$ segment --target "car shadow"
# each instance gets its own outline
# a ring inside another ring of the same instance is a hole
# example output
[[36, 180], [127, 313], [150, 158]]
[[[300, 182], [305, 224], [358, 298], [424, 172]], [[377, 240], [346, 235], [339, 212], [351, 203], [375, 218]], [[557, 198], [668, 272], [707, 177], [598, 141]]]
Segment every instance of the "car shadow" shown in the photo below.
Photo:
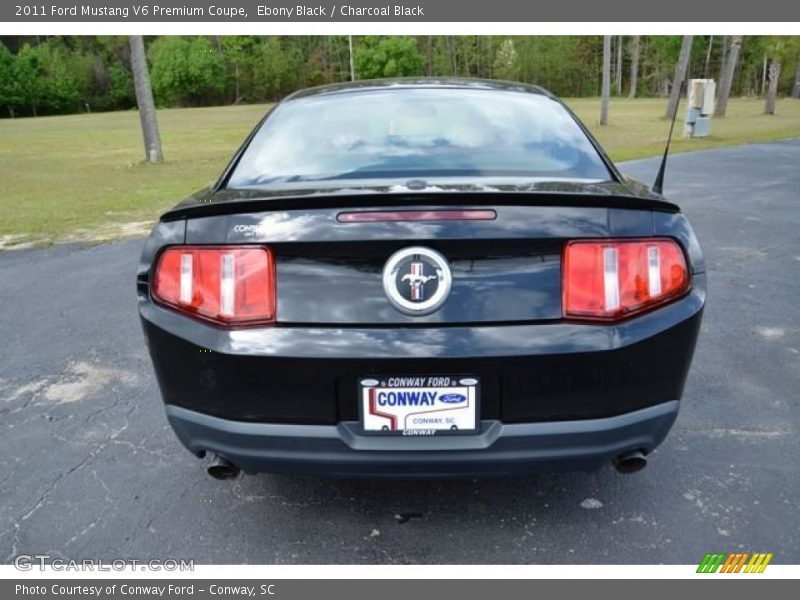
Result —
[[370, 480], [274, 475], [244, 476], [234, 482], [234, 487], [241, 498], [276, 500], [299, 509], [324, 506], [326, 517], [330, 519], [338, 515], [344, 518], [357, 514], [369, 520], [394, 523], [404, 525], [418, 521], [434, 519], [442, 521], [461, 520], [470, 515], [520, 515], [547, 512], [567, 517], [574, 511], [582, 512], [604, 506], [601, 497], [609, 497], [613, 490], [633, 484], [632, 478], [618, 475], [610, 465], [593, 472], [567, 472], [523, 476], [457, 479]]

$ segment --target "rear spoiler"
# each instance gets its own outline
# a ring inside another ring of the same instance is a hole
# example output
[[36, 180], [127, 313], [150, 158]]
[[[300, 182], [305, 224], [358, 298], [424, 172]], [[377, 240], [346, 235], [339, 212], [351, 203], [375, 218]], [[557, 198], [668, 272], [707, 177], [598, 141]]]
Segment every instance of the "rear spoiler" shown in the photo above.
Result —
[[575, 207], [612, 208], [678, 213], [681, 209], [675, 204], [658, 198], [605, 194], [550, 192], [494, 192], [489, 192], [351, 193], [304, 194], [272, 196], [224, 197], [217, 199], [212, 191], [206, 198], [193, 197], [191, 201], [180, 204], [161, 216], [161, 221], [171, 221], [187, 218], [268, 211], [300, 209], [404, 207], [497, 206], [552, 206]]

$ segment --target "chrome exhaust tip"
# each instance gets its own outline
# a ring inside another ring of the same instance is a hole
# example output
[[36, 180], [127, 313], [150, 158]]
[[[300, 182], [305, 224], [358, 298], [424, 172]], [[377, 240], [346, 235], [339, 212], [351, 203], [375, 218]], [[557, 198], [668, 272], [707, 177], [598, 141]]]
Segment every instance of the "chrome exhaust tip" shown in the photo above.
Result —
[[614, 466], [618, 473], [623, 474], [631, 474], [640, 471], [646, 467], [647, 463], [647, 457], [639, 450], [634, 450], [622, 454], [615, 458], [613, 462]]
[[228, 480], [236, 478], [240, 473], [240, 469], [228, 460], [218, 455], [214, 455], [210, 463], [207, 468], [207, 473], [212, 477], [219, 480]]

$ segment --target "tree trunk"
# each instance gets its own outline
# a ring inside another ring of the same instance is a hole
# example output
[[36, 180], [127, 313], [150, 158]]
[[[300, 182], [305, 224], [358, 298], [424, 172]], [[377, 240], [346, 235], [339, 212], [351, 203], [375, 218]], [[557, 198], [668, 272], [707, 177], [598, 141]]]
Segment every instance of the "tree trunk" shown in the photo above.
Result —
[[144, 48], [143, 36], [129, 36], [129, 40], [131, 52], [131, 65], [134, 78], [135, 91], [144, 141], [145, 153], [146, 160], [151, 163], [161, 162], [163, 158], [154, 102]]
[[705, 60], [704, 65], [704, 73], [703, 77], [707, 79], [709, 77], [709, 73], [710, 59], [713, 47], [714, 36], [712, 34], [709, 38], [709, 42], [708, 46]]
[[446, 43], [448, 55], [450, 62], [452, 66], [452, 71], [451, 75], [454, 77], [457, 76], [457, 62], [456, 55], [453, 49], [453, 44], [450, 36], [446, 36]]
[[726, 69], [726, 65], [728, 53], [729, 40], [729, 36], [723, 36], [722, 41], [722, 45], [720, 51], [720, 68], [719, 73], [718, 82], [721, 83]]
[[610, 94], [611, 64], [611, 36], [606, 35], [603, 39], [603, 58], [602, 75], [601, 98], [601, 106], [600, 125], [607, 125], [608, 121], [609, 98]]
[[767, 94], [764, 113], [768, 115], [775, 115], [775, 107], [778, 85], [780, 74], [781, 66], [779, 62], [773, 60], [770, 65], [768, 71], [769, 82], [767, 90]]
[[612, 93], [616, 94], [615, 87], [616, 89], [617, 73], [617, 60], [619, 45], [619, 36], [612, 36], [611, 41], [611, 81]]
[[725, 62], [724, 69], [721, 73], [719, 89], [714, 115], [716, 117], [724, 117], [726, 113], [727, 105], [737, 64], [739, 54], [742, 42], [742, 36], [733, 36]]
[[494, 77], [494, 60], [491, 59], [494, 55], [494, 42], [491, 35], [485, 40], [487, 41], [486, 58], [486, 67], [489, 72], [489, 78]]
[[617, 54], [616, 75], [616, 79], [617, 95], [622, 95], [622, 81], [623, 45], [623, 36], [617, 36]]
[[635, 98], [637, 94], [638, 77], [639, 63], [641, 50], [640, 43], [640, 36], [633, 36], [631, 44], [631, 56], [630, 79], [630, 87], [629, 98]]
[[353, 40], [352, 35], [349, 35], [348, 38], [349, 57], [350, 79], [351, 81], [355, 81], [354, 55], [353, 44]]
[[800, 58], [798, 58], [798, 62], [796, 67], [795, 80], [792, 89], [791, 93], [791, 97], [795, 99], [800, 99]]
[[760, 95], [764, 96], [766, 92], [767, 71], [768, 67], [768, 57], [765, 52], [763, 59], [762, 73], [761, 90]]
[[430, 78], [433, 74], [434, 57], [433, 50], [433, 36], [429, 35], [426, 37], [427, 41], [426, 45], [427, 51], [427, 64], [426, 75]]
[[683, 36], [678, 62], [676, 64], [672, 87], [665, 115], [667, 118], [671, 119], [678, 103], [682, 88], [682, 84], [686, 77], [692, 48], [693, 36]]

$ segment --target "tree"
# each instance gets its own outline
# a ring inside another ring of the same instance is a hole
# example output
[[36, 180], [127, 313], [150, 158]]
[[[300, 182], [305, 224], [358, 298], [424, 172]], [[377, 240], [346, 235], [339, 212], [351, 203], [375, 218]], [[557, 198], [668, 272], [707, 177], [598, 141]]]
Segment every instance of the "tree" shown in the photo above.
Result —
[[235, 105], [246, 99], [252, 101], [260, 99], [251, 96], [255, 52], [257, 44], [256, 39], [252, 36], [223, 36], [219, 38], [219, 46], [226, 64], [228, 77], [233, 87], [232, 101]]
[[714, 37], [713, 35], [709, 36], [709, 41], [706, 54], [704, 64], [703, 75], [704, 79], [709, 77], [709, 69], [711, 56], [713, 47]]
[[720, 50], [720, 56], [718, 84], [722, 82], [726, 68], [726, 65], [730, 40], [729, 36], [722, 36], [722, 44]]
[[356, 77], [355, 72], [354, 60], [353, 43], [353, 39], [352, 35], [348, 35], [349, 65], [350, 81], [355, 81]]
[[629, 98], [635, 98], [637, 94], [638, 76], [641, 47], [640, 36], [633, 36], [630, 48], [631, 55], [630, 78], [630, 87]]
[[197, 36], [187, 38], [172, 36], [159, 37], [151, 46], [149, 52], [152, 64], [152, 89], [159, 101], [170, 104], [197, 105], [209, 104], [223, 92], [225, 85], [225, 59], [208, 38]]
[[255, 85], [261, 98], [272, 100], [277, 100], [291, 91], [303, 86], [302, 78], [304, 74], [302, 50], [292, 44], [291, 38], [285, 38], [277, 36], [269, 36], [262, 40], [261, 47], [255, 63]]
[[41, 58], [41, 53], [37, 48], [26, 43], [22, 47], [16, 57], [14, 74], [16, 78], [18, 87], [20, 104], [30, 109], [33, 116], [37, 116], [39, 107], [43, 104], [46, 87], [46, 80]]
[[778, 84], [780, 76], [781, 64], [777, 60], [773, 60], [769, 65], [768, 74], [769, 83], [768, 85], [764, 113], [768, 115], [774, 115]]
[[515, 66], [517, 59], [517, 53], [512, 38], [506, 38], [500, 45], [497, 51], [493, 67], [494, 76], [499, 79], [505, 79], [509, 80], [514, 78], [515, 74]]
[[42, 58], [46, 82], [44, 98], [46, 105], [50, 112], [61, 113], [71, 112], [80, 109], [79, 98], [79, 91], [75, 75], [71, 69], [67, 55], [67, 50], [56, 41], [38, 46], [37, 48], [42, 54]]
[[0, 104], [6, 107], [11, 118], [15, 118], [16, 108], [21, 102], [21, 98], [16, 71], [16, 62], [15, 57], [1, 41], [0, 44]]
[[608, 117], [611, 73], [610, 74], [611, 56], [611, 36], [607, 35], [603, 37], [603, 55], [602, 78], [601, 101], [601, 106], [600, 125], [607, 125], [608, 121]]
[[104, 109], [117, 109], [129, 107], [135, 101], [135, 92], [131, 73], [119, 63], [113, 63], [107, 70], [107, 87], [102, 97], [105, 101]]
[[602, 38], [598, 36], [520, 36], [512, 38], [516, 55], [512, 78], [541, 85], [560, 95], [580, 96], [600, 94], [600, 65], [598, 48], [602, 46]]
[[380, 38], [376, 36], [366, 36], [359, 45], [355, 52], [355, 65], [359, 78], [368, 79], [386, 77], [395, 77], [421, 75], [424, 71], [424, 64], [415, 39], [409, 36], [393, 36]]
[[727, 105], [733, 81], [735, 71], [742, 43], [742, 36], [732, 36], [730, 47], [723, 56], [724, 60], [724, 65], [721, 71], [718, 95], [714, 113], [714, 117], [723, 117], [726, 115]]
[[[217, 36], [152, 36], [147, 45], [152, 91], [159, 106], [192, 106], [273, 101], [301, 87], [350, 80], [349, 36]], [[490, 77], [538, 84], [563, 97], [601, 96], [603, 69], [603, 36], [423, 36], [353, 36], [353, 66], [358, 78], [412, 75]], [[127, 36], [1, 36], [7, 51], [0, 50], [0, 117], [77, 112], [90, 106], [92, 111], [128, 109], [137, 106], [131, 67], [130, 42]], [[748, 36], [748, 43], [742, 46], [740, 36], [706, 36], [695, 39], [684, 79], [692, 74], [719, 77], [717, 88], [724, 97], [719, 105], [721, 112], [729, 94], [766, 94], [766, 68], [771, 60], [782, 65], [776, 93], [800, 97], [800, 36]], [[662, 96], [679, 93], [673, 77], [681, 49], [683, 35], [659, 36], [615, 36], [611, 39], [609, 103], [611, 94], [619, 94], [628, 71], [630, 85], [622, 91], [629, 97]], [[779, 56], [771, 48], [781, 42], [786, 48]]]
[[693, 36], [683, 36], [679, 57], [675, 67], [673, 82], [665, 114], [667, 118], [671, 119], [676, 109], [682, 89], [682, 85], [687, 75], [688, 66], [690, 59], [693, 40]]
[[129, 36], [131, 56], [131, 63], [133, 74], [135, 91], [143, 134], [146, 161], [153, 163], [163, 161], [163, 156], [154, 103], [144, 48], [144, 42], [142, 36]]

